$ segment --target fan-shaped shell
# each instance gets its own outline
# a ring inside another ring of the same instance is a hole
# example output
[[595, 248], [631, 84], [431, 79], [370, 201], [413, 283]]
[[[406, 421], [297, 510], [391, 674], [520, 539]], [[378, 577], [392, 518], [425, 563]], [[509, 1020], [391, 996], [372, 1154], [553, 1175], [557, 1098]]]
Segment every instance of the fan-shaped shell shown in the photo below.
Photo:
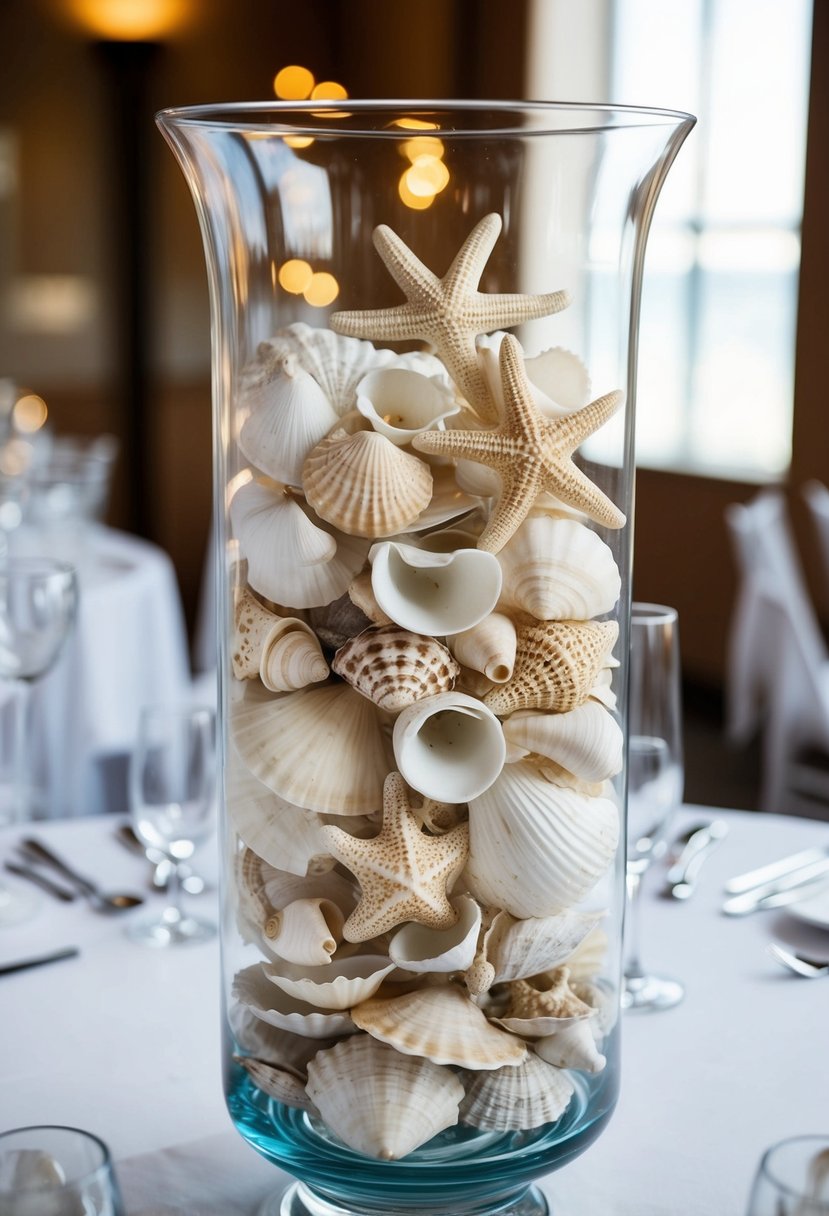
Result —
[[550, 1035], [542, 1037], [533, 1043], [533, 1049], [541, 1059], [558, 1068], [572, 1068], [594, 1074], [601, 1072], [606, 1064], [606, 1057], [598, 1051], [590, 1019], [581, 1019], [563, 1026]]
[[504, 1065], [517, 1063], [526, 1056], [526, 1046], [521, 1040], [490, 1024], [479, 1008], [456, 986], [422, 988], [410, 993], [386, 999], [374, 997], [351, 1011], [355, 1025], [404, 1054], [424, 1057], [436, 1063], [454, 1065], [474, 1070], [499, 1068]]
[[572, 519], [555, 518], [543, 513], [529, 515], [497, 555], [503, 571], [504, 581], [500, 604], [504, 609], [526, 611], [539, 620], [585, 620], [611, 611], [619, 598], [621, 583], [619, 571], [609, 546], [590, 528]]
[[525, 369], [531, 384], [543, 394], [552, 405], [543, 412], [561, 414], [570, 413], [586, 405], [590, 399], [591, 385], [589, 374], [582, 360], [572, 352], [557, 346], [525, 360]]
[[252, 696], [233, 705], [231, 715], [232, 735], [241, 759], [259, 780], [281, 797], [306, 809], [340, 815], [357, 815], [381, 809], [383, 782], [387, 773], [394, 767], [375, 706], [344, 683], [307, 689], [267, 701], [256, 701]]
[[232, 996], [249, 1009], [253, 1015], [269, 1025], [314, 1039], [328, 1039], [339, 1035], [355, 1033], [355, 1027], [347, 1012], [317, 1009], [289, 995], [270, 982], [263, 973], [261, 964], [255, 964], [238, 972], [234, 978], [232, 989]]
[[322, 1040], [309, 1038], [268, 1024], [255, 1016], [246, 1005], [234, 1001], [229, 1007], [228, 1018], [235, 1041], [242, 1050], [259, 1060], [302, 1077], [307, 1076], [307, 1063], [321, 1048], [331, 1046], [334, 1040]]
[[391, 541], [372, 546], [369, 555], [372, 565], [372, 587], [378, 605], [395, 623], [414, 632], [440, 636], [457, 633], [476, 625], [494, 609], [501, 589], [501, 569], [494, 555], [480, 550], [463, 548], [449, 553], [436, 553]]
[[602, 782], [617, 774], [622, 769], [624, 740], [621, 728], [611, 714], [598, 702], [588, 701], [567, 713], [553, 714], [519, 711], [509, 717], [503, 724], [504, 733], [509, 743], [528, 752], [543, 756], [583, 781]]
[[393, 747], [397, 768], [410, 786], [427, 798], [454, 803], [465, 802], [488, 788], [498, 776], [505, 762], [506, 748], [502, 728], [497, 718], [479, 701], [462, 693], [446, 692], [417, 701], [401, 712], [394, 724]]
[[574, 1091], [572, 1083], [565, 1073], [549, 1064], [536, 1055], [531, 1054], [515, 1067], [504, 1068], [492, 1073], [474, 1073], [464, 1077], [465, 1095], [461, 1108], [461, 1122], [483, 1130], [496, 1131], [512, 1131], [525, 1130], [556, 1121], [565, 1112]]
[[318, 444], [306, 458], [302, 472], [302, 479], [307, 499], [319, 516], [348, 534], [372, 538], [390, 536], [405, 530], [429, 504], [432, 492], [432, 476], [427, 464], [374, 431], [359, 431], [348, 436], [344, 430], [336, 430]]
[[371, 627], [348, 642], [336, 654], [331, 668], [352, 686], [383, 710], [394, 713], [423, 698], [452, 689], [459, 667], [446, 647], [431, 637], [412, 633], [397, 626]]
[[282, 909], [274, 913], [265, 924], [265, 934], [273, 951], [283, 960], [303, 966], [322, 966], [329, 963], [343, 937], [344, 913], [333, 901], [320, 897], [295, 900], [289, 903]]
[[601, 919], [601, 913], [583, 913], [573, 909], [569, 909], [549, 917], [518, 919], [502, 909], [496, 914], [484, 936], [484, 957], [492, 965], [491, 983], [509, 982], [535, 975], [557, 966], [569, 957], [579, 944]]
[[470, 802], [470, 853], [465, 876], [470, 892], [484, 904], [502, 908], [519, 918], [551, 916], [579, 902], [592, 889], [611, 864], [619, 840], [619, 815], [615, 803], [608, 798], [587, 797], [545, 781], [527, 761], [506, 766], [492, 786]]
[[508, 986], [508, 1004], [503, 1013], [494, 1020], [512, 1032], [529, 1038], [553, 1034], [564, 1025], [577, 1020], [590, 1018], [593, 1013], [592, 1007], [578, 997], [569, 984], [569, 970], [565, 967], [558, 967], [548, 974], [529, 980], [515, 980]]
[[509, 680], [513, 673], [517, 641], [515, 625], [504, 613], [491, 613], [475, 626], [451, 637], [448, 644], [452, 652], [461, 664], [483, 674], [494, 683], [503, 683]]
[[584, 702], [591, 693], [598, 673], [605, 663], [618, 635], [618, 624], [614, 621], [556, 621], [534, 626], [522, 626], [517, 631], [517, 645], [515, 666], [512, 678], [508, 682], [493, 689], [482, 700], [495, 714], [507, 714], [519, 709], [540, 709], [568, 712]]
[[270, 981], [289, 995], [316, 1008], [323, 1009], [345, 1010], [359, 1004], [374, 995], [387, 975], [396, 967], [387, 957], [359, 955], [331, 962], [325, 967], [301, 967], [289, 963], [263, 964], [263, 973]]
[[254, 1084], [263, 1092], [285, 1105], [300, 1109], [313, 1109], [313, 1105], [306, 1091], [304, 1080], [288, 1070], [253, 1057], [234, 1056], [235, 1062], [242, 1066], [249, 1075]]
[[357, 410], [370, 421], [373, 429], [396, 445], [406, 445], [416, 435], [439, 424], [444, 418], [460, 413], [460, 407], [446, 381], [441, 377], [429, 377], [414, 370], [393, 366], [370, 371], [357, 386]]
[[340, 416], [356, 406], [356, 385], [371, 369], [397, 362], [400, 357], [390, 350], [377, 349], [370, 342], [339, 335], [329, 329], [313, 327], [299, 321], [287, 327], [259, 346], [257, 353], [261, 376], [270, 374], [270, 369], [288, 354], [294, 354], [301, 365], [318, 383], [336, 412]]
[[456, 1124], [464, 1087], [449, 1069], [423, 1060], [413, 1060], [367, 1036], [356, 1036], [318, 1053], [309, 1066], [307, 1092], [328, 1126], [344, 1143], [357, 1152], [384, 1160], [396, 1160], [407, 1155], [445, 1129]]
[[310, 869], [321, 870], [330, 869], [334, 863], [329, 854], [326, 838], [321, 830], [324, 819], [315, 812], [295, 806], [275, 794], [252, 775], [241, 762], [232, 747], [229, 756], [226, 800], [231, 822], [241, 839], [260, 857], [274, 866], [300, 876], [306, 875]]
[[288, 355], [275, 362], [270, 375], [242, 390], [240, 405], [250, 408], [250, 412], [241, 427], [238, 439], [239, 447], [249, 461], [271, 477], [291, 485], [301, 485], [302, 464], [310, 451], [336, 424], [338, 416], [320, 386], [299, 364], [295, 355]]
[[472, 898], [461, 895], [450, 901], [458, 913], [458, 922], [448, 930], [436, 930], [411, 921], [395, 933], [389, 945], [389, 955], [398, 966], [410, 972], [440, 972], [445, 973], [464, 970], [469, 967], [474, 956], [481, 919], [481, 909]]

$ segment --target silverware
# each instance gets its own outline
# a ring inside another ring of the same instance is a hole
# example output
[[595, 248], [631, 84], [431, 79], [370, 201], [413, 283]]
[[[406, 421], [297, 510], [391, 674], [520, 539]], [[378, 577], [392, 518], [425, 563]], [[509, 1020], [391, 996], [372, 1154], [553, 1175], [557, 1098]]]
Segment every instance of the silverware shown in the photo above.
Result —
[[752, 912], [786, 905], [806, 897], [814, 887], [815, 891], [825, 883], [829, 874], [829, 857], [824, 857], [811, 864], [786, 874], [774, 880], [768, 881], [738, 895], [730, 897], [722, 904], [722, 911], [728, 915], [744, 915]]
[[26, 838], [18, 845], [18, 849], [27, 861], [50, 866], [71, 883], [79, 893], [85, 896], [96, 910], [109, 913], [116, 913], [136, 907], [144, 902], [142, 897], [127, 893], [103, 893], [95, 884], [72, 869], [60, 858], [39, 841], [33, 838]]
[[701, 868], [716, 847], [728, 833], [728, 824], [720, 819], [715, 819], [700, 827], [690, 835], [677, 861], [669, 869], [666, 875], [666, 893], [680, 900], [687, 899], [693, 894]]
[[724, 885], [725, 893], [736, 895], [794, 872], [799, 869], [829, 856], [829, 848], [812, 848], [783, 858], [730, 879]]
[[67, 947], [48, 954], [10, 963], [0, 965], [0, 975], [8, 974], [18, 971], [36, 967], [78, 956], [80, 952], [77, 947]]
[[30, 881], [49, 894], [58, 899], [67, 902], [75, 900], [75, 892], [61, 886], [37, 871], [31, 868], [12, 861], [5, 861], [4, 866], [7, 871], [19, 877], [25, 878]]
[[800, 976], [807, 978], [818, 978], [829, 974], [829, 961], [812, 959], [787, 949], [776, 942], [770, 942], [766, 950], [782, 965]]
[[116, 831], [116, 838], [130, 851], [143, 855], [154, 867], [151, 881], [154, 888], [160, 891], [165, 891], [169, 885], [174, 866], [178, 865], [179, 877], [183, 890], [192, 895], [202, 894], [207, 886], [205, 880], [184, 863], [176, 863], [159, 850], [144, 845], [130, 824], [120, 824]]

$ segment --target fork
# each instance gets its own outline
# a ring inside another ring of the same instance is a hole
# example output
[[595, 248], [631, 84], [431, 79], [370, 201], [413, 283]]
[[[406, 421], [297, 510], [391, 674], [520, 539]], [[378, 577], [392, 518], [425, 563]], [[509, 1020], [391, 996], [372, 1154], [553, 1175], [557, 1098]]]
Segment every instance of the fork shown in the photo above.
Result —
[[776, 942], [771, 942], [767, 947], [768, 952], [782, 965], [798, 975], [807, 978], [818, 978], [829, 974], [829, 962], [806, 957], [800, 954], [788, 950]]

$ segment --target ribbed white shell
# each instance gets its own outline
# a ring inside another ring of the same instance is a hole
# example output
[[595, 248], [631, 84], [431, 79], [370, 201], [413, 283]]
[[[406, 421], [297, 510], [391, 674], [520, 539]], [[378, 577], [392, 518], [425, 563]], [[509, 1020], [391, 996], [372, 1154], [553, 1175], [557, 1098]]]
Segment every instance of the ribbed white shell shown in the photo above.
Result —
[[242, 425], [238, 439], [239, 447], [250, 462], [273, 478], [294, 486], [301, 485], [302, 465], [308, 453], [337, 422], [337, 414], [323, 391], [312, 377], [299, 365], [295, 356], [288, 355], [274, 366], [272, 375], [242, 392], [240, 404], [249, 408], [250, 413]]
[[502, 724], [507, 741], [526, 751], [543, 756], [584, 781], [601, 782], [617, 774], [622, 769], [624, 740], [621, 728], [608, 710], [597, 701], [588, 701], [569, 712], [557, 714], [518, 710]]
[[500, 1131], [525, 1130], [556, 1121], [565, 1112], [574, 1091], [572, 1083], [564, 1072], [552, 1066], [532, 1053], [516, 1067], [503, 1068], [493, 1073], [473, 1073], [463, 1077], [466, 1092], [461, 1108], [461, 1119], [463, 1123], [485, 1130]]
[[346, 1010], [370, 998], [377, 990], [386, 976], [395, 969], [395, 964], [384, 956], [357, 955], [338, 961], [333, 961], [322, 967], [303, 967], [287, 963], [263, 964], [263, 972], [270, 981], [290, 996], [320, 1009]]
[[232, 984], [232, 995], [265, 1023], [313, 1039], [327, 1039], [338, 1035], [355, 1033], [355, 1027], [347, 1012], [317, 1009], [285, 993], [267, 979], [260, 964], [254, 964], [237, 973]]
[[592, 529], [572, 519], [554, 518], [546, 514], [532, 514], [523, 522], [497, 555], [504, 575], [504, 585], [500, 603], [507, 609], [527, 612], [539, 620], [587, 620], [612, 610], [618, 599], [621, 587], [620, 574], [611, 550]]

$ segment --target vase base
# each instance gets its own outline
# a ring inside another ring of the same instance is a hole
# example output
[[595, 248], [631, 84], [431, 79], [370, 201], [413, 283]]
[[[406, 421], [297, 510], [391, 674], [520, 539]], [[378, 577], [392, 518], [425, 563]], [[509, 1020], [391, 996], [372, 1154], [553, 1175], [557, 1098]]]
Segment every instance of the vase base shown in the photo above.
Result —
[[[267, 1198], [257, 1211], [257, 1216], [378, 1216], [378, 1210], [341, 1206], [317, 1195], [302, 1183], [296, 1182], [286, 1191], [277, 1193]], [[545, 1197], [536, 1187], [529, 1187], [518, 1195], [475, 1210], [474, 1216], [553, 1216]], [[420, 1208], [416, 1211], [397, 1207], [391, 1208], [385, 1207], [383, 1216], [444, 1216], [444, 1208], [440, 1212], [428, 1213]]]

